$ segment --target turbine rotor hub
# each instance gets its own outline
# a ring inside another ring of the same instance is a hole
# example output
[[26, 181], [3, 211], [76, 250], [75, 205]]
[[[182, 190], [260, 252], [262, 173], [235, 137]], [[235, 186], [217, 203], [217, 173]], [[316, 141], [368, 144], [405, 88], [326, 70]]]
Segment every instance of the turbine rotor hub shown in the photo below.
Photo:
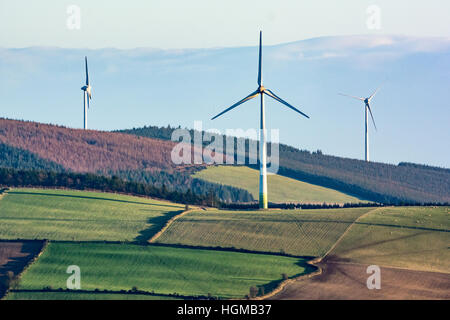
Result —
[[264, 92], [265, 88], [264, 86], [260, 85], [258, 89], [259, 92], [262, 93]]

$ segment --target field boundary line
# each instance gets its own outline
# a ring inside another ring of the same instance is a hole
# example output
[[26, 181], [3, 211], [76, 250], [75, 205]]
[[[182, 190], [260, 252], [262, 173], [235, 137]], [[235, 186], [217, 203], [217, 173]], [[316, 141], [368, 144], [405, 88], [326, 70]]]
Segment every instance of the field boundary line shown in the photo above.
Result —
[[[392, 266], [384, 264], [380, 264], [379, 267], [382, 268], [387, 268], [391, 269], [408, 271], [419, 272], [427, 273], [444, 274], [450, 274], [450, 272], [440, 271], [435, 271], [425, 270], [415, 269], [404, 267]], [[365, 266], [370, 265], [370, 263], [356, 262], [341, 261], [337, 260], [338, 261], [328, 261], [325, 263], [330, 264], [339, 264], [350, 265]]]
[[351, 228], [358, 220], [367, 215], [385, 207], [378, 207], [368, 211], [360, 216], [351, 223], [338, 239], [324, 255], [309, 261], [307, 263], [316, 268], [317, 270], [308, 274], [299, 276], [294, 278], [285, 280], [280, 283], [274, 290], [269, 293], [259, 297], [254, 298], [254, 300], [264, 300], [272, 297], [279, 293], [288, 285], [297, 281], [311, 278], [319, 275], [323, 273], [323, 269], [317, 264], [321, 262], [341, 241]]
[[197, 295], [199, 296], [194, 295], [170, 294], [160, 293], [148, 291], [139, 290], [135, 291], [122, 289], [123, 290], [111, 290], [99, 289], [98, 291], [94, 290], [75, 289], [64, 289], [61, 288], [57, 289], [13, 289], [8, 292], [15, 293], [48, 293], [46, 292], [55, 293], [69, 293], [88, 294], [125, 295], [141, 295], [146, 296], [167, 297], [180, 298], [186, 300], [205, 300], [208, 296]]
[[300, 276], [289, 279], [284, 280], [279, 283], [279, 284], [275, 289], [268, 293], [262, 296], [254, 297], [256, 298], [251, 298], [251, 300], [264, 300], [272, 297], [281, 292], [288, 285], [297, 281], [311, 278], [319, 275], [322, 274], [323, 270], [318, 266], [314, 265], [311, 261], [307, 261], [307, 265], [308, 264], [317, 269], [317, 270], [314, 271], [310, 273], [301, 275]]
[[380, 209], [384, 208], [386, 207], [378, 207], [376, 208], [368, 211], [360, 216], [351, 223], [338, 239], [323, 256], [312, 260], [310, 263], [315, 264], [319, 263], [329, 255], [337, 246], [348, 233], [355, 224], [362, 218]]
[[172, 223], [176, 221], [177, 219], [182, 217], [187, 214], [191, 212], [199, 210], [198, 208], [189, 209], [184, 211], [179, 214], [174, 216], [170, 219], [167, 222], [163, 228], [154, 235], [148, 240], [149, 243], [153, 243], [170, 227]]
[[[42, 247], [39, 252], [39, 253], [32, 257], [24, 267], [22, 271], [16, 276], [16, 281], [17, 279], [20, 284], [20, 281], [24, 273], [29, 269], [32, 264], [34, 264], [45, 251], [47, 249], [49, 242], [49, 240], [25, 240], [28, 241], [38, 241], [42, 242]], [[7, 288], [3, 296], [4, 297], [0, 297], [0, 300], [4, 300], [7, 296], [8, 294], [11, 290], [11, 288]]]
[[[122, 192], [105, 191], [100, 189], [84, 188], [86, 189], [79, 189], [54, 186], [56, 187], [42, 186], [15, 186], [9, 188], [9, 191], [14, 191], [14, 189], [21, 189], [44, 190], [68, 191], [79, 192], [89, 192], [96, 193], [113, 195], [126, 196], [144, 199], [157, 201], [168, 204], [175, 205], [180, 205], [181, 208], [185, 203], [177, 202], [161, 198], [144, 195]], [[8, 194], [8, 191], [7, 191], [2, 194]], [[2, 195], [0, 194], [0, 200]]]

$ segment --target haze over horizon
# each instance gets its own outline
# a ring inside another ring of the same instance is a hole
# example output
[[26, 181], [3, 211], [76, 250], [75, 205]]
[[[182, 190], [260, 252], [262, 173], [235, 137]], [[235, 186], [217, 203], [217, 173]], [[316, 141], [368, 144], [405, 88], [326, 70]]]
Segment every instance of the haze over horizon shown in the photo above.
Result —
[[[148, 1], [142, 0], [135, 0], [127, 2], [117, 0], [101, 1], [75, 0], [56, 0], [38, 1], [17, 0], [0, 2], [0, 46], [6, 47], [53, 46], [72, 48], [129, 48], [147, 47], [168, 49], [185, 48], [239, 47], [252, 45], [255, 32], [263, 29], [266, 46], [325, 36], [361, 34], [395, 34], [413, 36], [450, 36], [450, 3], [446, 0], [431, 0], [426, 2], [417, 0], [373, 0], [369, 1], [353, 0], [340, 1], [328, 0], [317, 2], [303, 2], [295, 0], [280, 0], [275, 4], [269, 0], [247, 1], [231, 0], [224, 2], [205, 0], [184, 1], [180, 0], [165, 1], [161, 0]], [[380, 23], [378, 28], [367, 28], [374, 6], [379, 11]], [[75, 6], [79, 16], [79, 28], [69, 28], [68, 24], [75, 22], [69, 18], [75, 13], [71, 6]]]
[[[450, 137], [448, 127], [449, 111], [444, 104], [450, 83], [450, 76], [442, 72], [450, 66], [450, 40], [379, 35], [318, 38], [273, 46], [264, 47], [264, 82], [288, 101], [309, 115], [311, 119], [302, 119], [290, 110], [269, 100], [267, 102], [267, 128], [280, 128], [280, 142], [311, 151], [319, 149], [326, 154], [363, 159], [364, 107], [358, 101], [339, 96], [339, 92], [360, 96], [368, 96], [382, 83], [382, 88], [374, 99], [372, 107], [378, 131], [370, 123], [370, 138], [371, 160], [395, 164], [404, 161], [450, 168], [450, 153], [445, 146]], [[0, 49], [0, 66], [3, 71], [0, 81], [3, 103], [15, 107], [2, 109], [2, 117], [37, 121], [79, 128], [82, 124], [82, 93], [79, 89], [84, 81], [84, 54], [89, 56], [90, 79], [93, 86], [93, 99], [89, 112], [88, 127], [93, 129], [114, 130], [148, 125], [193, 127], [196, 120], [203, 121], [203, 129], [219, 129], [223, 134], [227, 128], [258, 128], [258, 102], [251, 101], [220, 119], [211, 122], [210, 117], [235, 102], [243, 95], [256, 88], [257, 54], [257, 37], [253, 47], [181, 50], [105, 49], [93, 50], [50, 48]], [[39, 107], [31, 108], [39, 100]]]

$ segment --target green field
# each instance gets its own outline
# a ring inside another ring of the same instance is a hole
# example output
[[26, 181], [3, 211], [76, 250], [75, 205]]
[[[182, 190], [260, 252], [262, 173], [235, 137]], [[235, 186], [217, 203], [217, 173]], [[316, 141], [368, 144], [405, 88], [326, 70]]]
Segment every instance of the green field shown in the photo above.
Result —
[[311, 269], [307, 267], [303, 259], [272, 255], [229, 252], [210, 250], [178, 248], [155, 246], [145, 246], [128, 244], [78, 243], [50, 243], [42, 255], [22, 276], [19, 289], [34, 290], [50, 286], [54, 289], [65, 288], [68, 275], [65, 271], [69, 265], [78, 265], [81, 270], [81, 289], [85, 290], [106, 289], [115, 291], [129, 290], [135, 285], [139, 290], [152, 291], [161, 294], [170, 294], [175, 292], [182, 295], [212, 295], [226, 298], [237, 297], [243, 297], [248, 294], [250, 286], [266, 286], [267, 290], [283, 278], [281, 274], [285, 273], [289, 276], [299, 275]]
[[393, 207], [379, 209], [363, 217], [353, 226], [342, 240], [334, 249], [331, 254], [342, 260], [411, 269], [416, 270], [442, 272], [450, 273], [450, 230], [449, 207]]
[[132, 294], [108, 293], [88, 293], [82, 292], [80, 293], [75, 291], [73, 292], [34, 292], [20, 291], [18, 292], [11, 292], [6, 296], [5, 300], [175, 300], [178, 298], [165, 296]]
[[[5, 299], [17, 300], [38, 299], [61, 300], [93, 299], [106, 300], [175, 299], [171, 297], [119, 293], [136, 287], [140, 290], [165, 295], [176, 293], [186, 296], [210, 295], [225, 298], [244, 298], [251, 286], [263, 287], [266, 294], [282, 280], [282, 273], [292, 277], [310, 272], [313, 268], [306, 264], [307, 257], [322, 257], [332, 248], [326, 259], [332, 260], [450, 273], [450, 207], [399, 207], [302, 210], [228, 211], [214, 209], [192, 211], [174, 221], [156, 241], [158, 245], [147, 245], [147, 240], [164, 226], [168, 219], [184, 210], [183, 205], [143, 198], [105, 193], [59, 190], [29, 189], [13, 189], [0, 198], [0, 239], [52, 239], [43, 253], [21, 276], [18, 290], [40, 290], [49, 286], [54, 290], [66, 287], [68, 265], [80, 266], [82, 289], [93, 292], [38, 292], [22, 291], [10, 293]], [[175, 244], [209, 247], [236, 248], [262, 252], [285, 253], [298, 257], [291, 257], [259, 253], [247, 253], [207, 249], [182, 248], [170, 246]], [[102, 241], [140, 241], [141, 245], [129, 243], [103, 243]], [[222, 166], [211, 169], [223, 170]], [[100, 292], [106, 289], [112, 293]]]
[[361, 215], [374, 208], [352, 208], [350, 209], [291, 210], [247, 211], [232, 211], [212, 210], [191, 212], [175, 221], [156, 241], [161, 243], [209, 246], [232, 247], [258, 251], [275, 252], [283, 252], [298, 256], [321, 256], [326, 253], [348, 227], [354, 221]]
[[[268, 193], [270, 202], [278, 203], [291, 202], [314, 203], [354, 203], [361, 202], [362, 200], [335, 190], [307, 183], [301, 181], [278, 175], [268, 175]], [[245, 166], [212, 166], [195, 173], [193, 176], [207, 181], [241, 188], [249, 191], [255, 199], [259, 199], [259, 171], [253, 169]]]
[[0, 201], [0, 239], [39, 239], [83, 241], [88, 240], [130, 241], [137, 240], [145, 241], [162, 228], [168, 219], [183, 210], [184, 206], [172, 203], [143, 198], [105, 193], [61, 190], [33, 189], [12, 189]]

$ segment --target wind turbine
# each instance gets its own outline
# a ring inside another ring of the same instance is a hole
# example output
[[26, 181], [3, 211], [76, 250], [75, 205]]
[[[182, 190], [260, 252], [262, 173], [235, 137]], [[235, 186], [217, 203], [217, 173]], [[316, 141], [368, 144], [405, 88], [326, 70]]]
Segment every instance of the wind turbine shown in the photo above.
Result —
[[81, 88], [82, 91], [84, 91], [84, 98], [83, 102], [84, 112], [84, 128], [86, 131], [87, 127], [87, 107], [88, 109], [90, 105], [90, 101], [92, 98], [92, 88], [89, 84], [88, 66], [87, 57], [86, 55], [85, 57], [85, 61], [86, 81], [86, 85]]
[[262, 31], [260, 31], [259, 54], [258, 79], [258, 88], [247, 96], [215, 116], [211, 120], [215, 119], [227, 112], [248, 101], [260, 95], [260, 139], [259, 143], [260, 159], [260, 171], [259, 194], [259, 207], [262, 209], [268, 209], [267, 183], [267, 170], [266, 166], [267, 160], [266, 140], [265, 117], [264, 95], [268, 95], [270, 97], [302, 115], [308, 118], [310, 117], [308, 116], [282, 99], [270, 90], [264, 87], [262, 83]]
[[370, 104], [372, 100], [378, 91], [379, 91], [380, 87], [378, 87], [374, 92], [373, 94], [366, 98], [361, 97], [357, 97], [341, 93], [339, 94], [345, 96], [362, 101], [364, 102], [365, 110], [365, 161], [369, 162], [369, 147], [368, 118], [368, 113], [370, 113], [371, 118], [374, 125], [375, 130], [377, 130], [373, 115], [370, 106]]

